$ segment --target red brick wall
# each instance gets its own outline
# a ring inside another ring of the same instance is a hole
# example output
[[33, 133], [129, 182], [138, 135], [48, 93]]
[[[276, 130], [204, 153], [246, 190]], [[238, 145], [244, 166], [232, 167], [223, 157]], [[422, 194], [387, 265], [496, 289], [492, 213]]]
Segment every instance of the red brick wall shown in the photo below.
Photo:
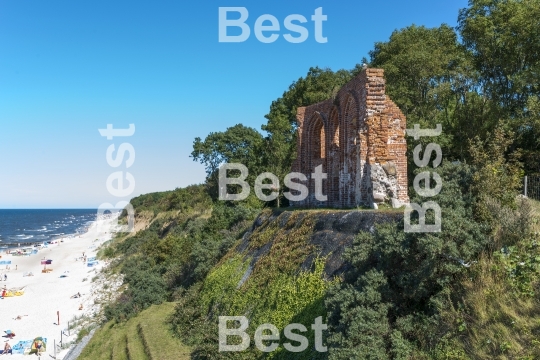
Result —
[[[385, 93], [385, 82], [383, 69], [366, 69], [339, 90], [335, 98], [305, 107], [299, 108], [297, 112], [298, 127], [297, 148], [297, 158], [293, 165], [292, 171], [305, 174], [308, 178], [309, 197], [304, 201], [292, 204], [300, 206], [354, 207], [361, 204], [371, 205], [373, 201], [373, 181], [370, 174], [372, 166], [393, 164], [396, 171], [394, 178], [397, 184], [397, 190], [393, 197], [408, 203], [406, 144], [405, 136], [406, 120], [404, 115]], [[314, 183], [311, 179], [311, 175], [317, 165], [323, 165], [323, 171], [327, 173], [328, 178], [323, 183], [323, 192], [329, 199], [325, 202], [316, 201]], [[321, 147], [320, 141], [325, 141]], [[324, 154], [319, 153], [321, 148]]]

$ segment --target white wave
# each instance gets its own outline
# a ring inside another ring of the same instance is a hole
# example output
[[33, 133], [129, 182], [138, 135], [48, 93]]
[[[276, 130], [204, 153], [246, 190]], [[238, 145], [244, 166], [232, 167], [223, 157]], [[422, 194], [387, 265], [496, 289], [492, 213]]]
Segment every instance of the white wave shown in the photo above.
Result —
[[16, 240], [26, 240], [30, 239], [34, 237], [33, 235], [28, 235], [22, 234], [24, 235], [16, 235]]

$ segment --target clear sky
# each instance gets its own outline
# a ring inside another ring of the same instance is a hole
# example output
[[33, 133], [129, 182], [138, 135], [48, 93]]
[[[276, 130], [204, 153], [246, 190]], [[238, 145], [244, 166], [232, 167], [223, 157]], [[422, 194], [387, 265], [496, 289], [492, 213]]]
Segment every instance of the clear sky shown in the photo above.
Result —
[[[272, 101], [280, 96], [293, 81], [306, 74], [311, 66], [352, 69], [372, 48], [376, 41], [387, 41], [392, 31], [413, 24], [434, 27], [444, 23], [455, 26], [459, 9], [467, 6], [467, 0], [369, 0], [266, 1], [246, 0], [166, 1], [134, 1], [0, 0], [0, 208], [95, 208], [104, 203], [115, 203], [143, 193], [168, 190], [204, 181], [204, 168], [189, 157], [194, 138], [241, 123], [259, 130]], [[289, 14], [301, 14], [307, 18], [308, 40], [299, 44], [288, 43], [282, 36], [274, 43], [266, 44], [257, 41], [253, 31], [255, 20], [262, 14], [272, 14], [282, 23]], [[245, 7], [249, 13], [250, 39], [241, 43], [220, 43], [218, 36], [218, 7]], [[129, 171], [135, 179], [135, 189], [128, 197], [114, 197], [106, 188], [106, 178], [115, 171]], [[113, 168], [106, 161], [107, 146], [114, 143], [117, 149], [123, 141], [132, 144], [136, 154], [133, 166]], [[134, 136], [111, 140], [101, 137], [98, 130], [112, 124], [117, 128], [126, 128], [132, 122], [136, 128]], [[316, 42], [311, 16], [319, 6], [328, 19], [323, 26], [323, 34], [329, 41], [324, 44]]]

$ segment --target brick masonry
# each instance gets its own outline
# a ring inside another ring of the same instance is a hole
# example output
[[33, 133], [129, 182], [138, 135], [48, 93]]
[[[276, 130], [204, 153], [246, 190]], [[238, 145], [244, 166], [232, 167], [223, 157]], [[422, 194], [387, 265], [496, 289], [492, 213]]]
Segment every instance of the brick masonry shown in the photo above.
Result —
[[[395, 207], [408, 202], [407, 180], [406, 137], [405, 139], [406, 119], [404, 115], [385, 93], [385, 82], [383, 69], [367, 68], [340, 89], [334, 98], [305, 107], [298, 108], [297, 113], [298, 128], [297, 145], [297, 157], [292, 167], [292, 171], [304, 174], [309, 178], [305, 184], [309, 190], [309, 195], [304, 201], [292, 202], [292, 206], [349, 208], [364, 205], [376, 208], [378, 203], [387, 202]], [[327, 196], [327, 201], [318, 201], [315, 197], [315, 184], [311, 175], [319, 164], [323, 166], [323, 172], [327, 174], [327, 179], [323, 181], [323, 195]]]

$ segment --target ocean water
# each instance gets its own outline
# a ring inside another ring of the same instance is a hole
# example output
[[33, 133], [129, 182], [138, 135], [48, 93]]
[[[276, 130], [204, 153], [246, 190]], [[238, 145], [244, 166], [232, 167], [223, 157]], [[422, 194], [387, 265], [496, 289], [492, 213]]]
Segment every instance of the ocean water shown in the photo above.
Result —
[[57, 209], [30, 209], [26, 210], [22, 209], [11, 210], [5, 209], [0, 209], [0, 246], [11, 245], [16, 245], [19, 243], [35, 243], [47, 241], [62, 237], [84, 233], [89, 225], [96, 220], [97, 210], [93, 209], [69, 209], [65, 210]]

